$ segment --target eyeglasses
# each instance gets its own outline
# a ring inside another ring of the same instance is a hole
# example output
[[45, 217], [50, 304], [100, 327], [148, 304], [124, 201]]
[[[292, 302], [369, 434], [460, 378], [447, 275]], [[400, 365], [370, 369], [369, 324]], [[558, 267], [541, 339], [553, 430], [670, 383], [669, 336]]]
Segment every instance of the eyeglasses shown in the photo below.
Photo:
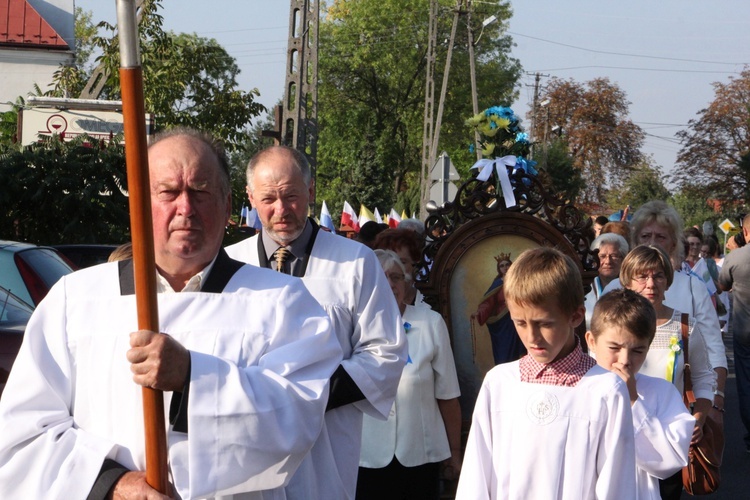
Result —
[[702, 242], [698, 241], [700, 242], [688, 242], [688, 245], [692, 247], [698, 247], [702, 246]]
[[393, 282], [394, 283], [400, 283], [404, 281], [405, 281], [405, 277], [403, 274], [391, 273], [387, 273], [386, 275], [389, 281]]
[[599, 254], [599, 260], [601, 261], [608, 260], [612, 262], [617, 262], [622, 260], [622, 257], [618, 254]]
[[661, 283], [666, 282], [667, 278], [664, 273], [655, 273], [653, 274], [643, 274], [633, 277], [632, 280], [642, 285], [646, 284], [650, 278], [655, 283]]

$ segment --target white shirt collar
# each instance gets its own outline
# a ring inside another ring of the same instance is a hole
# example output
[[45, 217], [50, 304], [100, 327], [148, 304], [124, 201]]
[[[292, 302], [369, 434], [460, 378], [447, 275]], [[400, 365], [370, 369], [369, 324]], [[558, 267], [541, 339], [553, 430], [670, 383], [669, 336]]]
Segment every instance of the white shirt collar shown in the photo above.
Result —
[[213, 260], [203, 269], [188, 280], [183, 289], [178, 291], [174, 290], [167, 280], [157, 271], [157, 293], [168, 293], [191, 292], [198, 292], [201, 290], [203, 283], [211, 270], [216, 260], [216, 255]]

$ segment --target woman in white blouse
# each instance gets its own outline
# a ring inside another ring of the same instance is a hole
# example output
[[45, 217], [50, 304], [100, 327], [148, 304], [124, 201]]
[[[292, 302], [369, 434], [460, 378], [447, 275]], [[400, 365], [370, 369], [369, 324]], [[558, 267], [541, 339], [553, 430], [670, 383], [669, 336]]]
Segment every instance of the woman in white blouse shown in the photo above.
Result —
[[387, 421], [381, 421], [367, 415], [363, 419], [362, 446], [356, 499], [439, 499], [440, 467], [443, 463], [445, 478], [456, 479], [460, 471], [460, 437], [461, 413], [458, 398], [460, 392], [447, 328], [441, 316], [432, 310], [404, 304], [405, 289], [411, 278], [406, 272], [399, 256], [391, 250], [375, 250], [376, 254], [385, 272], [403, 317], [408, 345], [408, 357], [398, 389], [396, 399]]
[[[656, 334], [639, 373], [668, 380], [682, 393], [684, 388], [683, 377], [685, 362], [682, 341], [682, 312], [664, 305], [665, 292], [672, 285], [674, 273], [670, 258], [664, 250], [657, 246], [641, 245], [632, 250], [623, 261], [620, 273], [620, 280], [623, 286], [642, 295], [652, 303], [656, 312]], [[688, 330], [688, 350], [691, 378], [696, 401], [692, 411], [696, 421], [692, 440], [695, 444], [702, 436], [702, 427], [712, 406], [716, 375], [709, 362], [707, 347], [702, 334], [696, 322], [691, 318], [687, 320]], [[681, 497], [681, 471], [660, 483], [661, 496], [665, 499]]]

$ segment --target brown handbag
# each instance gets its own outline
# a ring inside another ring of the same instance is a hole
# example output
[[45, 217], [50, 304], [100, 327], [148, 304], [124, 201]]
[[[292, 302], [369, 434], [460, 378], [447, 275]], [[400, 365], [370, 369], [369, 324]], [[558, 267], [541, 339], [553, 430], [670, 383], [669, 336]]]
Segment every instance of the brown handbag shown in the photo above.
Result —
[[[724, 436], [721, 424], [708, 417], [703, 425], [703, 437], [696, 445], [690, 444], [688, 464], [682, 471], [683, 486], [686, 492], [692, 495], [705, 495], [715, 492], [719, 487], [721, 478], [720, 471], [724, 447]], [[684, 370], [684, 401], [688, 410], [692, 412], [692, 407], [695, 400], [692, 384], [688, 354], [688, 314], [682, 314], [681, 321], [684, 356], [685, 363]]]

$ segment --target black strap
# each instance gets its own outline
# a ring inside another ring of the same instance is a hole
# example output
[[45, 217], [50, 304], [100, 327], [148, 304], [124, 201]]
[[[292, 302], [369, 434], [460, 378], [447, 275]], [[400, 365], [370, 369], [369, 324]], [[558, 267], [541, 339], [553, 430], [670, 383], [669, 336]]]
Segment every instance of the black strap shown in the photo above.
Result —
[[110, 459], [105, 459], [95, 482], [86, 500], [103, 500], [107, 498], [117, 482], [125, 473], [130, 472], [127, 468], [115, 461]]
[[689, 314], [681, 313], [681, 334], [683, 346], [684, 359], [683, 380], [683, 399], [686, 406], [692, 412], [692, 406], [695, 401], [695, 398], [692, 386], [692, 379], [691, 368], [689, 360], [689, 326], [688, 322], [689, 318]]
[[342, 365], [339, 365], [330, 380], [330, 384], [329, 399], [327, 404], [326, 411], [366, 399], [363, 393]]
[[223, 248], [220, 249], [215, 262], [205, 282], [201, 288], [201, 292], [212, 293], [221, 293], [235, 273], [246, 264], [230, 258]]
[[[201, 292], [210, 293], [221, 293], [234, 274], [245, 264], [230, 258], [223, 248], [220, 249], [213, 266], [205, 282], [201, 288]], [[134, 272], [132, 259], [122, 261], [118, 261], [119, 269], [120, 291], [121, 295], [132, 295], [135, 293], [134, 284]]]
[[118, 264], [120, 288], [120, 293], [122, 296], [129, 295], [134, 295], [135, 291], [134, 286], [134, 268], [132, 259], [118, 261]]
[[[320, 228], [318, 224], [312, 219], [308, 217], [308, 221], [312, 226], [313, 230], [305, 249], [305, 255], [299, 257], [295, 256], [299, 263], [294, 269], [293, 275], [297, 277], [302, 277], [305, 275], [310, 256], [318, 233]], [[257, 240], [257, 247], [259, 262], [259, 267], [271, 269], [271, 264], [266, 254], [265, 247], [263, 243], [263, 232], [262, 230]]]

